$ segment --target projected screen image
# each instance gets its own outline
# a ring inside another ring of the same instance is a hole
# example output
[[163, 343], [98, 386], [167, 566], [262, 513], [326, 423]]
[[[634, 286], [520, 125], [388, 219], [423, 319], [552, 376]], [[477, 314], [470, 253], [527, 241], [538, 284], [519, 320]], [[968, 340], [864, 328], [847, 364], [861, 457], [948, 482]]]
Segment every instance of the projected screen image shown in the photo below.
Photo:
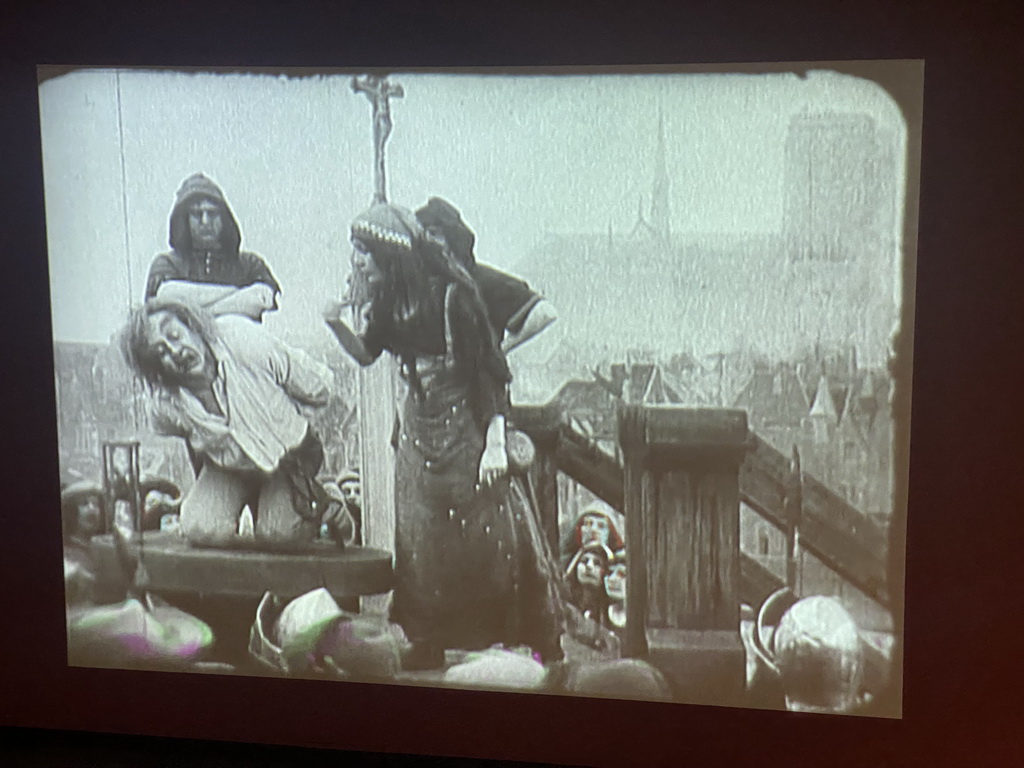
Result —
[[[249, 72], [41, 68], [39, 89], [57, 401], [69, 665], [463, 688], [899, 717], [899, 706], [876, 707], [886, 691], [899, 690], [899, 605], [892, 531], [905, 514], [913, 294], [919, 125], [909, 125], [901, 102], [875, 80], [825, 65], [789, 72]], [[920, 62], [888, 62], [889, 75], [920, 86]]]

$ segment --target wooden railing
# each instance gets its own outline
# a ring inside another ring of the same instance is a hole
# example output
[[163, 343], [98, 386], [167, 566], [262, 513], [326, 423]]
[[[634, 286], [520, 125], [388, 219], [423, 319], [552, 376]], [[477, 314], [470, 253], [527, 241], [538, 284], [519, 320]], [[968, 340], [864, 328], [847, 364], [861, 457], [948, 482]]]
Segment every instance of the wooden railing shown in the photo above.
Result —
[[836, 574], [885, 608], [889, 609], [890, 599], [887, 583], [887, 535], [876, 522], [844, 500], [811, 475], [794, 467], [792, 460], [753, 434], [750, 449], [741, 467], [740, 492], [742, 501], [790, 539], [797, 537], [800, 547], [810, 553]]
[[[557, 472], [563, 473], [626, 515], [630, 542], [641, 540], [642, 556], [631, 560], [626, 654], [654, 656], [652, 644], [679, 645], [680, 630], [697, 629], [686, 641], [696, 645], [680, 665], [662, 651], [660, 667], [683, 666], [691, 676], [695, 667], [710, 667], [707, 682], [727, 686], [735, 674], [734, 649], [703, 642], [700, 637], [721, 636], [741, 601], [756, 608], [774, 591], [787, 584], [793, 588], [797, 554], [803, 550], [885, 608], [890, 607], [886, 565], [887, 539], [884, 531], [872, 520], [800, 468], [796, 463], [752, 433], [746, 434], [741, 452], [725, 451], [740, 458], [731, 459], [710, 443], [702, 445], [693, 418], [665, 418], [655, 431], [690, 430], [690, 435], [650, 434], [658, 419], [648, 419], [630, 471], [630, 450], [623, 444], [626, 465], [573, 428], [567, 414], [555, 401], [545, 406], [515, 408], [514, 425], [531, 436], [539, 451], [532, 479], [545, 528], [555, 548], [558, 543]], [[723, 508], [701, 512], [697, 488], [709, 480], [715, 486], [710, 495], [743, 503], [786, 535], [787, 545], [787, 579], [780, 578], [752, 557], [738, 550], [738, 510], [722, 519]], [[702, 549], [695, 561], [678, 567], [657, 567], [653, 578], [645, 562], [673, 541], [681, 541], [679, 534], [691, 542], [689, 549]], [[869, 691], [883, 686], [889, 664], [878, 648], [866, 647]], [[664, 448], [674, 442], [673, 459], [646, 478], [640, 476], [656, 442]], [[635, 406], [620, 406], [620, 427], [644, 411]], [[714, 584], [698, 584], [688, 570], [703, 569]], [[688, 520], [671, 531], [665, 527], [666, 513]], [[735, 412], [717, 411], [719, 424], [729, 425]], [[686, 471], [665, 482], [667, 464]], [[676, 580], [671, 596], [658, 583], [665, 578]], [[689, 502], [659, 498], [684, 492], [692, 498]], [[642, 510], [643, 523], [629, 519], [636, 510]], [[729, 484], [738, 489], [738, 496], [725, 492]], [[722, 596], [737, 604], [727, 610]], [[633, 484], [627, 500], [626, 482]], [[667, 409], [676, 412], [676, 417], [688, 409]], [[622, 411], [633, 414], [623, 422]]]
[[[740, 498], [750, 508], [789, 538], [796, 532], [801, 547], [819, 560], [826, 567], [888, 610], [890, 598], [887, 582], [887, 535], [875, 521], [848, 503], [807, 472], [800, 472], [796, 478], [791, 459], [751, 433], [749, 449], [740, 468]], [[530, 436], [537, 446], [540, 462], [546, 466], [548, 475], [554, 470], [560, 471], [618, 510], [624, 510], [624, 484], [622, 463], [572, 428], [558, 405], [516, 407], [513, 416], [516, 426]], [[755, 606], [785, 582], [748, 555], [741, 556], [741, 594], [745, 602]], [[543, 494], [546, 498], [539, 499], [545, 525], [553, 544], [557, 546], [557, 502], [555, 497]], [[794, 490], [800, 493], [799, 511], [791, 510]]]

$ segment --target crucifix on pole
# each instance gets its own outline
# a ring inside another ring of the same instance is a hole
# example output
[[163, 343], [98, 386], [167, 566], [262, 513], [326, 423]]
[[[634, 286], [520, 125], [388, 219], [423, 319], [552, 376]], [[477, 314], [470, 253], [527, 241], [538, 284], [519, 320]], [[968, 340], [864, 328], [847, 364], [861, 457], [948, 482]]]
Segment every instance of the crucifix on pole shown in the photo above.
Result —
[[[393, 552], [395, 509], [394, 455], [391, 449], [391, 438], [395, 423], [398, 394], [397, 372], [393, 359], [385, 354], [372, 366], [361, 368], [358, 374], [361, 478], [363, 497], [363, 545]], [[366, 94], [372, 107], [374, 155], [374, 205], [387, 203], [385, 163], [385, 145], [391, 133], [390, 98], [404, 96], [402, 87], [388, 81], [386, 76], [366, 75], [351, 79], [352, 92]], [[348, 300], [350, 304], [356, 329], [361, 331], [365, 321], [363, 310], [370, 299], [368, 287], [357, 270], [353, 270]], [[387, 612], [389, 595], [362, 598], [362, 609], [373, 612]]]
[[[387, 202], [385, 151], [385, 146], [393, 127], [390, 109], [390, 99], [404, 97], [404, 92], [401, 86], [388, 80], [386, 75], [366, 75], [351, 78], [351, 86], [354, 93], [363, 93], [370, 102], [372, 109], [372, 129], [374, 153], [374, 189], [373, 204], [383, 204]], [[349, 278], [349, 286], [344, 302], [351, 308], [354, 327], [359, 331], [363, 330], [364, 320], [363, 311], [369, 300], [369, 287], [359, 270], [353, 269]]]
[[375, 164], [374, 169], [375, 191], [373, 203], [387, 203], [384, 148], [392, 129], [390, 109], [390, 97], [400, 98], [404, 96], [404, 91], [400, 85], [390, 82], [386, 76], [368, 74], [361, 77], [354, 77], [351, 84], [354, 92], [366, 95], [373, 108], [373, 132]]

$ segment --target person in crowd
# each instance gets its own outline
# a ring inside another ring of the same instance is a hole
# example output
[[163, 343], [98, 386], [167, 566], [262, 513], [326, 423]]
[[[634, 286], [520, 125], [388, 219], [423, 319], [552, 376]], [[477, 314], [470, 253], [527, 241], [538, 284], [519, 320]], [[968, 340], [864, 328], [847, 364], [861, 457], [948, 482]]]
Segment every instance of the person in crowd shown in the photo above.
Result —
[[647, 662], [638, 659], [568, 660], [544, 666], [522, 649], [506, 649], [497, 647], [470, 654], [447, 670], [443, 679], [445, 684], [459, 687], [498, 690], [514, 690], [612, 698], [663, 701], [673, 701], [672, 689], [659, 670]]
[[547, 659], [560, 657], [563, 621], [557, 571], [521, 480], [510, 475], [506, 439], [510, 371], [475, 278], [446, 248], [426, 234], [410, 210], [379, 203], [352, 221], [353, 262], [368, 293], [365, 329], [356, 334], [342, 318], [343, 302], [329, 305], [324, 318], [341, 345], [361, 365], [371, 365], [385, 350], [397, 358], [408, 387], [397, 440], [394, 616], [413, 645], [404, 662], [405, 669], [441, 667], [446, 648], [476, 650], [496, 644], [527, 645]]
[[[180, 531], [194, 546], [256, 546], [276, 548], [310, 541], [316, 535], [327, 496], [314, 478], [323, 461], [323, 447], [301, 409], [326, 405], [332, 378], [327, 367], [276, 339], [261, 325], [242, 315], [213, 316], [191, 305], [153, 298], [134, 312], [122, 335], [122, 351], [129, 366], [148, 388], [152, 402], [152, 422], [156, 433], [181, 437], [204, 462], [198, 477], [180, 504]], [[241, 512], [246, 505], [255, 513], [254, 540], [245, 539], [237, 534]]]
[[93, 537], [106, 531], [106, 523], [104, 512], [104, 495], [101, 486], [88, 481], [79, 481], [66, 486], [61, 493], [62, 526], [64, 545], [64, 557], [66, 601], [69, 605], [92, 602], [95, 596], [95, 566], [90, 551], [90, 542]]
[[774, 662], [784, 692], [786, 708], [792, 711], [838, 713], [854, 712], [860, 705], [865, 662], [862, 642], [857, 625], [838, 599], [825, 596], [811, 596], [799, 600], [786, 611], [775, 630], [773, 640]]
[[89, 551], [90, 540], [111, 528], [104, 512], [104, 493], [99, 485], [84, 480], [65, 486], [61, 495], [65, 545], [64, 558], [68, 662], [72, 665], [126, 668], [161, 669], [176, 671], [223, 671], [199, 663], [213, 643], [212, 633], [207, 625], [152, 595], [144, 595], [142, 600], [126, 596], [122, 590], [97, 585], [95, 567]]
[[607, 571], [604, 577], [604, 589], [607, 602], [604, 625], [610, 629], [623, 639], [626, 623], [626, 597], [627, 571], [626, 552], [624, 548], [613, 553], [609, 561]]
[[608, 603], [604, 582], [613, 554], [603, 543], [592, 541], [579, 550], [568, 566], [566, 574], [569, 583], [572, 603], [583, 613], [584, 618], [605, 626]]
[[346, 510], [353, 522], [354, 528], [352, 544], [362, 545], [362, 490], [359, 470], [355, 468], [347, 468], [339, 476], [336, 481], [345, 505]]
[[591, 696], [620, 699], [646, 700], [667, 702], [674, 700], [672, 688], [659, 670], [648, 662], [638, 659], [618, 659], [602, 661], [589, 661], [565, 664], [562, 670], [551, 670], [550, 683], [554, 691], [580, 696]]
[[214, 636], [210, 627], [199, 619], [172, 606], [156, 595], [147, 594], [103, 605], [85, 605], [69, 606], [67, 614], [68, 664], [79, 666], [170, 671], [224, 672], [233, 671], [224, 665], [212, 664], [205, 661], [214, 644]]
[[477, 283], [489, 317], [503, 350], [507, 353], [527, 342], [549, 327], [557, 318], [557, 312], [551, 302], [532, 289], [526, 282], [486, 264], [477, 261], [474, 251], [476, 238], [474, 233], [464, 222], [459, 211], [449, 202], [439, 197], [431, 197], [425, 205], [416, 211], [416, 217], [430, 237], [442, 244]]
[[261, 599], [250, 634], [249, 653], [261, 669], [272, 674], [354, 680], [377, 681], [393, 679], [399, 673], [401, 661], [399, 640], [385, 616], [348, 611], [323, 587], [287, 601], [269, 592]]
[[443, 679], [444, 684], [456, 687], [489, 689], [496, 690], [544, 690], [548, 684], [549, 670], [525, 648], [511, 649], [500, 647], [493, 647], [482, 651], [470, 653], [464, 658], [446, 670]]
[[320, 539], [333, 541], [343, 547], [356, 544], [357, 527], [355, 521], [350, 513], [345, 497], [342, 491], [334, 480], [328, 480], [321, 484], [330, 501], [329, 505], [325, 511], [321, 526]]
[[169, 236], [170, 251], [157, 256], [151, 264], [145, 290], [145, 299], [159, 298], [198, 305], [213, 315], [241, 314], [259, 322], [265, 312], [276, 309], [281, 288], [265, 261], [257, 254], [241, 250], [241, 231], [222, 190], [204, 174], [196, 173], [184, 180], [178, 190], [170, 217]]
[[567, 564], [588, 544], [597, 542], [614, 552], [625, 549], [625, 523], [623, 515], [601, 500], [595, 499], [584, 507], [577, 517], [564, 546], [563, 555]]
[[181, 499], [181, 492], [176, 484], [163, 478], [147, 477], [140, 480], [140, 495], [143, 501], [142, 530], [149, 531], [175, 529], [177, 522]]

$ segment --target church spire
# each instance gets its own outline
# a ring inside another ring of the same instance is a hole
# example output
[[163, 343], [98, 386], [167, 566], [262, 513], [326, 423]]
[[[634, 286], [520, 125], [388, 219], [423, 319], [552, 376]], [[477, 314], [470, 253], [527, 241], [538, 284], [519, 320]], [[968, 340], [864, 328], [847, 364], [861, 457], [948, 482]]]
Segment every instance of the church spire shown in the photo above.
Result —
[[667, 170], [663, 115], [661, 106], [659, 105], [658, 131], [650, 215], [650, 225], [667, 242], [671, 240], [669, 201], [669, 179]]

